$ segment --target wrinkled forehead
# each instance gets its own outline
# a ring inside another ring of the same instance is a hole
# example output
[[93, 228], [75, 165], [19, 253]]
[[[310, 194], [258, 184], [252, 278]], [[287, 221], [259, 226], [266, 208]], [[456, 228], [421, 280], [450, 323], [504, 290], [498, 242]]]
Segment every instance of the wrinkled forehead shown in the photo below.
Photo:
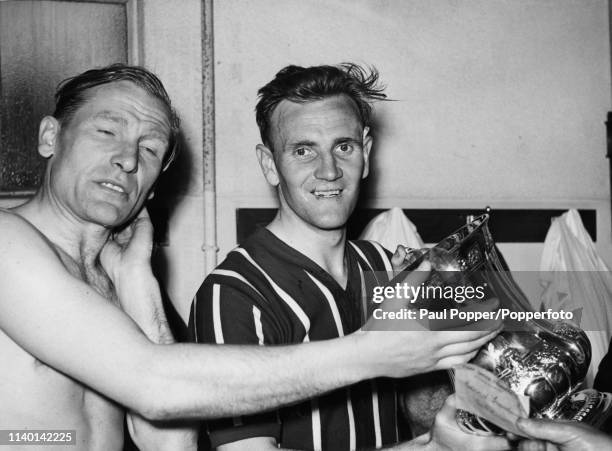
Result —
[[126, 119], [131, 118], [147, 122], [162, 129], [169, 135], [171, 131], [171, 113], [165, 102], [143, 88], [130, 81], [123, 80], [110, 82], [87, 89], [83, 94], [83, 103], [79, 106], [74, 114], [98, 115], [102, 112], [108, 115], [114, 112], [118, 115], [124, 115]]
[[274, 143], [278, 139], [282, 139], [311, 130], [329, 131], [333, 129], [343, 129], [354, 133], [361, 134], [363, 127], [358, 107], [352, 99], [345, 95], [336, 95], [317, 100], [298, 102], [287, 100], [281, 101], [273, 111], [270, 118], [270, 124], [271, 138]]

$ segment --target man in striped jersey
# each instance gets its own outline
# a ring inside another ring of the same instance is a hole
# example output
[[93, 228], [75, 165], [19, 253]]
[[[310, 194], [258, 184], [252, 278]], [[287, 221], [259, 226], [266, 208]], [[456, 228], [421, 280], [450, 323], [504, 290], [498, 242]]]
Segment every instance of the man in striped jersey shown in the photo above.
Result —
[[26, 203], [10, 210], [0, 209], [0, 407], [0, 442], [11, 450], [38, 449], [47, 443], [31, 443], [36, 430], [54, 430], [38, 436], [64, 441], [62, 448], [89, 451], [122, 451], [126, 410], [130, 433], [141, 450], [195, 450], [195, 433], [188, 428], [174, 429], [180, 420], [247, 414], [297, 401], [374, 376], [407, 375], [412, 356], [400, 347], [401, 339], [389, 333], [382, 344], [373, 332], [355, 334], [335, 341], [279, 348], [265, 347], [175, 344], [164, 316], [159, 288], [151, 270], [152, 226], [143, 208], [161, 171], [171, 161], [179, 123], [161, 82], [146, 69], [119, 64], [87, 71], [62, 83], [57, 93], [55, 113], [41, 120], [37, 151], [48, 160], [40, 190]]
[[[280, 205], [277, 215], [267, 227], [259, 229], [240, 247], [231, 252], [223, 263], [206, 278], [191, 309], [190, 328], [197, 342], [272, 345], [308, 342], [340, 337], [358, 330], [366, 320], [368, 295], [375, 285], [385, 284], [392, 271], [390, 255], [375, 242], [347, 242], [345, 225], [357, 202], [361, 180], [367, 176], [372, 139], [370, 129], [371, 101], [385, 98], [376, 73], [352, 64], [337, 66], [300, 67], [289, 66], [281, 70], [272, 81], [260, 89], [256, 111], [263, 144], [256, 146], [257, 156], [266, 180], [276, 188]], [[220, 450], [271, 449], [282, 448], [336, 451], [377, 448], [398, 442], [395, 393], [392, 379], [365, 381], [277, 411], [210, 422], [208, 426], [212, 446]], [[492, 335], [466, 338], [465, 332], [420, 332], [406, 332], [405, 346], [413, 348], [412, 374], [448, 367], [455, 363], [469, 360], [481, 342]], [[454, 357], [444, 362], [436, 360], [441, 350], [434, 344], [442, 336]], [[504, 439], [494, 439], [487, 443], [487, 450], [507, 446]], [[422, 274], [413, 274], [411, 281], [416, 285], [425, 278]], [[397, 449], [409, 449], [413, 444], [398, 445]]]

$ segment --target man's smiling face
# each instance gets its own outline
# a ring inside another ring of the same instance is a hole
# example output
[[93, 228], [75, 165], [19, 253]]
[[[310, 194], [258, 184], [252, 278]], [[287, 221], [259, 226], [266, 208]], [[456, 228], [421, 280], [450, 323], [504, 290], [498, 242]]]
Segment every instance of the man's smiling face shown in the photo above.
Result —
[[346, 95], [340, 95], [302, 103], [283, 100], [274, 110], [270, 118], [271, 150], [259, 145], [260, 161], [268, 183], [278, 187], [281, 216], [295, 219], [312, 228], [327, 230], [343, 228], [354, 209], [358, 198], [360, 182], [368, 173], [368, 159], [372, 141], [367, 128], [363, 128], [356, 104]]

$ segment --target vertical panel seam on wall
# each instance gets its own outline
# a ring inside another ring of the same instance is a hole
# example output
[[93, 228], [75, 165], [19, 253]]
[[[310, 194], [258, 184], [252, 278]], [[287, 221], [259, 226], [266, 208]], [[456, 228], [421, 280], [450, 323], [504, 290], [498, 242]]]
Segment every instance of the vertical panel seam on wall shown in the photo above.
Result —
[[143, 0], [127, 0], [125, 6], [127, 30], [127, 48], [128, 64], [144, 66], [145, 65], [144, 56], [144, 21]]
[[[609, 118], [606, 122], [606, 141], [607, 145], [606, 152], [606, 156], [608, 160], [608, 164], [609, 192], [608, 191], [609, 199], [609, 204], [611, 207], [611, 213], [612, 211], [612, 159], [610, 139], [611, 139], [609, 126], [608, 123]], [[612, 0], [608, 0], [608, 41], [609, 45], [608, 52], [612, 54]], [[610, 59], [610, 73], [612, 76], [612, 56]], [[612, 114], [609, 111], [608, 115]], [[612, 101], [612, 95], [610, 100]]]
[[203, 185], [204, 207], [203, 215], [204, 231], [204, 242], [203, 247], [205, 262], [205, 274], [209, 273], [216, 267], [216, 257], [218, 250], [216, 232], [216, 200], [215, 159], [215, 128], [214, 105], [214, 40], [213, 17], [213, 0], [202, 0], [202, 66], [203, 150]]

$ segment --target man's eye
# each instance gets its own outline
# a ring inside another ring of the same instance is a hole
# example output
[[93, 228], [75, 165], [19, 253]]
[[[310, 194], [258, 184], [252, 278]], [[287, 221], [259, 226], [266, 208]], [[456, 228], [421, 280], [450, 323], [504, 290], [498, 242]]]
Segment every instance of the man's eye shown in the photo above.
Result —
[[140, 148], [143, 151], [152, 154], [156, 156], [157, 154], [156, 150], [154, 148], [146, 146], [141, 145]]
[[103, 129], [98, 129], [97, 131], [101, 134], [108, 136], [114, 136], [115, 134], [111, 130]]
[[298, 156], [304, 156], [308, 155], [308, 149], [301, 147], [302, 148], [298, 148], [295, 150], [295, 154]]
[[350, 144], [346, 143], [343, 143], [338, 146], [339, 151], [343, 153], [349, 152], [354, 149], [353, 148]]

